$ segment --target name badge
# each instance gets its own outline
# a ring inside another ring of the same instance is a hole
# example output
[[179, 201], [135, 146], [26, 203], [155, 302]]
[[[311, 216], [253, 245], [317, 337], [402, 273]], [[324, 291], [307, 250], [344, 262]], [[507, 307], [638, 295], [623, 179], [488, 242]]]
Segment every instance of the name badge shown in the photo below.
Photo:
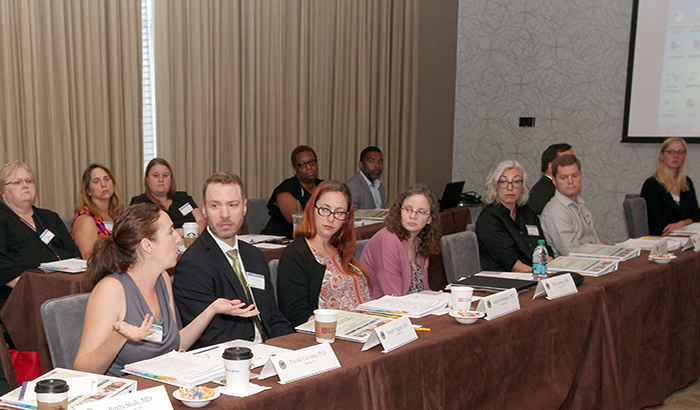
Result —
[[341, 366], [332, 348], [330, 343], [322, 343], [280, 355], [272, 356], [268, 359], [259, 376], [261, 380], [276, 375], [280, 377], [280, 384], [284, 384], [341, 367]]
[[407, 316], [403, 316], [384, 325], [375, 328], [364, 345], [361, 351], [365, 351], [381, 343], [384, 349], [381, 353], [387, 353], [413, 341], [418, 338], [416, 332]]
[[100, 399], [100, 400], [73, 407], [74, 410], [107, 410], [122, 409], [145, 410], [173, 410], [173, 407], [164, 385], [137, 391], [133, 393], [123, 394], [113, 397]]
[[103, 221], [103, 224], [108, 231], [111, 232], [113, 231], [114, 222]]
[[535, 225], [526, 225], [526, 226], [528, 233], [529, 236], [540, 236], [539, 230], [537, 226]]
[[187, 203], [186, 203], [179, 208], [179, 210], [183, 216], [187, 215], [193, 211], [193, 208], [189, 202]]
[[162, 343], [163, 339], [163, 327], [160, 325], [153, 324], [150, 329], [155, 331], [156, 332], [144, 338], [143, 340], [159, 343]]
[[52, 232], [47, 229], [45, 229], [40, 236], [41, 241], [48, 245], [50, 242], [55, 236]]
[[505, 315], [511, 313], [520, 309], [518, 295], [515, 288], [513, 288], [482, 298], [478, 304], [476, 310], [486, 314], [486, 320], [491, 320]]
[[249, 286], [253, 288], [261, 290], [265, 290], [265, 277], [261, 274], [254, 273], [248, 272], [247, 274], [247, 278]]
[[556, 276], [541, 280], [538, 284], [534, 294], [533, 299], [540, 297], [546, 294], [546, 299], [551, 300], [578, 292], [572, 277], [568, 272], [567, 274]]
[[651, 255], [664, 255], [668, 253], [668, 244], [666, 239], [662, 239], [654, 243], [651, 251]]

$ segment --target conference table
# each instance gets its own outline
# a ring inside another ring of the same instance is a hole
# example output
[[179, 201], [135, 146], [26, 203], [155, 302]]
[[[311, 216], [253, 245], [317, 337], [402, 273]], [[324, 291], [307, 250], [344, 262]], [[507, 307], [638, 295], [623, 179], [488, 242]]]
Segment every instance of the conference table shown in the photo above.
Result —
[[[658, 265], [647, 259], [648, 252], [642, 252], [642, 256], [620, 264], [619, 270], [599, 278], [587, 277], [576, 294], [553, 300], [532, 299], [533, 291], [519, 295], [520, 310], [491, 321], [481, 320], [472, 325], [461, 325], [448, 316], [432, 316], [412, 320], [433, 331], [418, 333], [418, 339], [385, 355], [379, 346], [361, 353], [361, 344], [337, 340], [332, 347], [343, 367], [284, 385], [279, 384], [277, 376], [254, 382], [272, 388], [247, 398], [237, 398], [223, 395], [206, 408], [213, 409], [249, 409], [301, 407], [311, 409], [410, 409], [414, 408], [447, 409], [593, 409], [616, 410], [636, 409], [661, 403], [667, 394], [700, 377], [700, 253], [677, 251], [678, 259], [667, 265]], [[292, 334], [265, 342], [292, 350], [310, 346], [316, 342], [312, 335]], [[160, 385], [154, 381], [136, 377], [140, 389]], [[174, 408], [186, 408], [173, 399]], [[170, 394], [176, 387], [165, 385]]]

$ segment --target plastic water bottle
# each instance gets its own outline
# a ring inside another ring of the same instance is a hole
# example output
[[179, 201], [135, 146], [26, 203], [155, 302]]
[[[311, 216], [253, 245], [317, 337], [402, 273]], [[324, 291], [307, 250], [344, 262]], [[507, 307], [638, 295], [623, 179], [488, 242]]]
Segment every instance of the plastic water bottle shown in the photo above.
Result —
[[547, 266], [549, 255], [545, 244], [545, 240], [538, 240], [538, 245], [535, 249], [532, 258], [533, 264], [532, 266], [533, 280], [539, 281], [547, 278]]

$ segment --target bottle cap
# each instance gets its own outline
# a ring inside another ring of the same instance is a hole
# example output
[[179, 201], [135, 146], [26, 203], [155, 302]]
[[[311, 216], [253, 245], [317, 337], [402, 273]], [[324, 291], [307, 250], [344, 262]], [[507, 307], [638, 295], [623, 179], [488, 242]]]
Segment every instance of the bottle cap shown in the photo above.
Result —
[[545, 240], [543, 239], [539, 239], [538, 241], [538, 245], [543, 245], [545, 244]]

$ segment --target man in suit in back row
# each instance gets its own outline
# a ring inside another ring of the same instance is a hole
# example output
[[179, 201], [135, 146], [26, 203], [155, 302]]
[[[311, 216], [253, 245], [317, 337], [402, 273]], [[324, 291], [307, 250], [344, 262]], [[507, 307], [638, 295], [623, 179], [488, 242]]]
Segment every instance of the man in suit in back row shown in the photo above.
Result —
[[557, 158], [563, 155], [575, 155], [572, 148], [569, 144], [563, 143], [550, 145], [543, 153], [541, 159], [541, 170], [543, 174], [538, 182], [532, 187], [527, 205], [539, 216], [542, 212], [544, 208], [554, 195], [556, 191], [556, 187], [552, 181], [552, 162]]
[[212, 302], [218, 298], [237, 299], [246, 304], [236, 316], [216, 315], [195, 345], [200, 347], [237, 339], [260, 342], [270, 338], [292, 333], [294, 329], [278, 309], [270, 280], [268, 264], [263, 252], [248, 243], [237, 240], [236, 233], [242, 225], [247, 209], [243, 182], [238, 176], [227, 172], [221, 172], [211, 176], [204, 184], [202, 210], [207, 220], [207, 228], [182, 256], [178, 262], [173, 284], [174, 295], [184, 325], [190, 323]]
[[386, 204], [386, 193], [385, 188], [379, 179], [383, 170], [383, 156], [381, 150], [376, 147], [372, 146], [366, 148], [361, 152], [358, 173], [345, 182], [350, 189], [355, 210], [362, 209], [368, 209], [385, 208]]

